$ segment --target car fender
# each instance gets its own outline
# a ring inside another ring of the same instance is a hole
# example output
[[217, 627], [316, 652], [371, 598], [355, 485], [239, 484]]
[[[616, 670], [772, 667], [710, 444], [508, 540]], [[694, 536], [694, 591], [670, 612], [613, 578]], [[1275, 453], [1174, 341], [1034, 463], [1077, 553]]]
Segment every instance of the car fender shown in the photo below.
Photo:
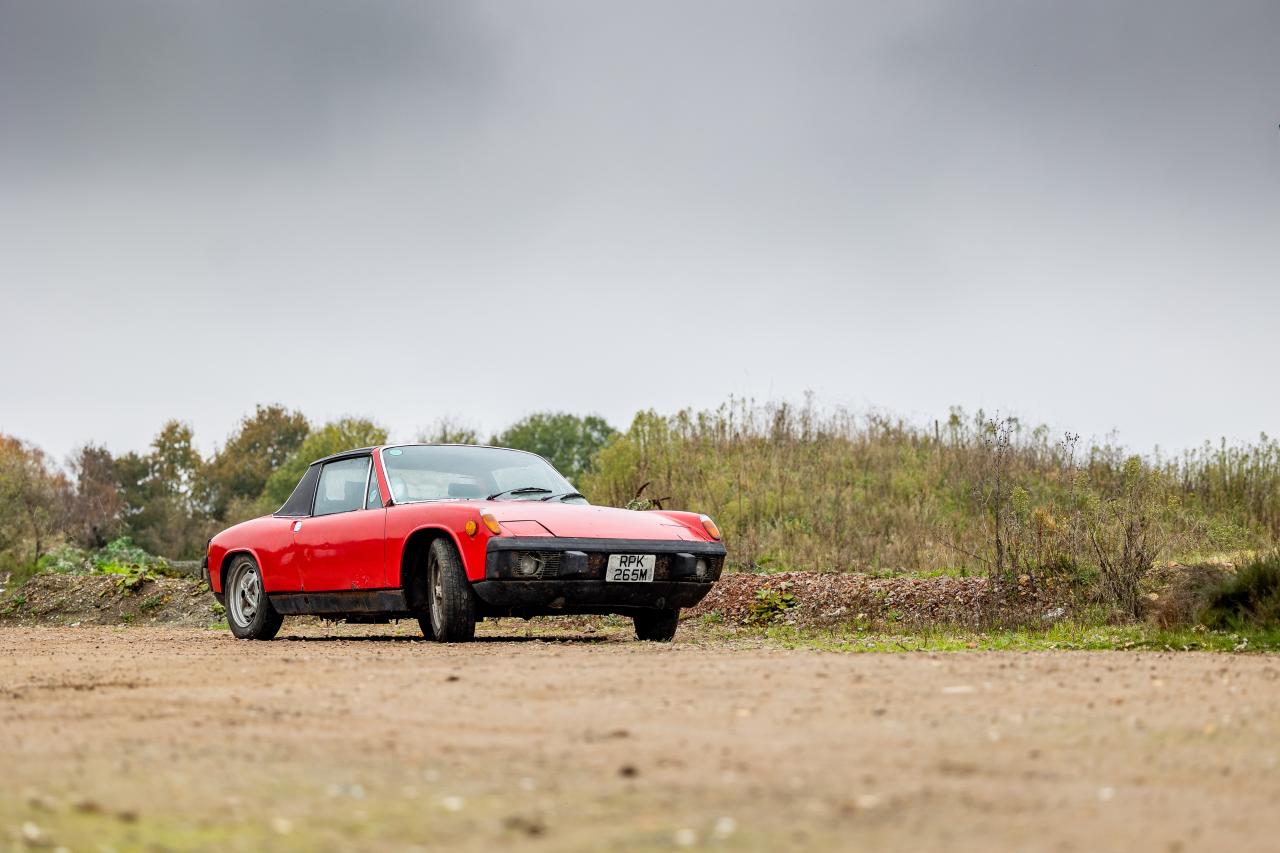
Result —
[[[220, 595], [226, 593], [224, 588], [226, 572], [229, 567], [229, 559], [239, 554], [248, 553], [262, 571], [263, 562], [256, 548], [244, 544], [228, 545], [220, 544], [215, 541], [210, 543], [208, 554], [208, 567], [210, 585], [214, 593]], [[264, 572], [264, 588], [265, 584], [265, 570]]]
[[649, 510], [653, 513], [670, 519], [681, 524], [692, 532], [702, 540], [712, 542], [717, 541], [710, 536], [702, 524], [702, 515], [698, 513], [672, 510]]
[[266, 516], [240, 523], [219, 533], [209, 542], [207, 555], [211, 586], [218, 595], [224, 592], [222, 586], [227, 566], [226, 558], [229, 553], [244, 552], [252, 556], [261, 571], [264, 590], [270, 593], [300, 591], [302, 587], [295, 554], [292, 526], [298, 519], [271, 516]]
[[[444, 506], [405, 505], [389, 508], [387, 530], [387, 581], [389, 586], [395, 588], [403, 587], [403, 573], [406, 545], [413, 536], [429, 531], [445, 535], [458, 551], [469, 580], [479, 580], [484, 578], [486, 544], [491, 535], [481, 522], [479, 510], [473, 506], [455, 504]], [[465, 531], [466, 521], [476, 521], [477, 533], [470, 537]], [[430, 513], [433, 517], [424, 519], [421, 515]]]

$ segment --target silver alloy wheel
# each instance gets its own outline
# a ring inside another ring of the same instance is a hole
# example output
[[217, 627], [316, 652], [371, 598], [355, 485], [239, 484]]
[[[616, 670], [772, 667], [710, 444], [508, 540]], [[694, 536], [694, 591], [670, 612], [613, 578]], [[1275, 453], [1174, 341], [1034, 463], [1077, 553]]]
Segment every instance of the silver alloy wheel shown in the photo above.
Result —
[[230, 609], [232, 617], [239, 626], [248, 627], [255, 617], [261, 604], [262, 590], [261, 579], [255, 567], [246, 564], [236, 576], [230, 599]]
[[438, 630], [443, 626], [444, 594], [441, 566], [438, 560], [432, 555], [429, 565], [429, 578], [431, 586], [431, 617], [433, 626]]

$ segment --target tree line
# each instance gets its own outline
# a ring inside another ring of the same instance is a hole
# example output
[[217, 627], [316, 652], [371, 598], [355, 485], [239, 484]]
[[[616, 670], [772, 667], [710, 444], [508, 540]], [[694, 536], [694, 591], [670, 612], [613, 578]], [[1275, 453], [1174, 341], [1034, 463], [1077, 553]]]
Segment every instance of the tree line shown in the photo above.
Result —
[[[643, 509], [654, 506], [707, 512], [726, 533], [732, 565], [752, 570], [975, 571], [1012, 583], [1040, 583], [1055, 579], [1106, 586], [1113, 601], [1133, 610], [1140, 578], [1160, 559], [1196, 560], [1217, 554], [1273, 548], [1280, 539], [1280, 442], [1267, 436], [1243, 445], [1205, 445], [1172, 458], [1140, 457], [1109, 443], [1083, 445], [1077, 437], [1003, 418], [952, 410], [948, 418], [921, 425], [881, 415], [733, 399], [718, 408], [669, 414], [643, 410], [620, 432], [599, 417], [555, 412], [535, 413], [483, 441], [544, 455], [594, 503]], [[317, 425], [280, 405], [259, 405], [207, 458], [196, 450], [189, 425], [166, 422], [145, 451], [114, 456], [100, 445], [86, 444], [63, 466], [55, 465], [36, 445], [0, 435], [0, 570], [34, 566], [42, 555], [64, 543], [92, 550], [125, 535], [152, 554], [173, 558], [197, 557], [208, 537], [224, 526], [278, 509], [311, 461], [342, 450], [387, 442], [387, 430], [366, 418], [346, 418]], [[430, 442], [481, 443], [478, 432], [444, 419], [417, 439]]]
[[[125, 536], [146, 551], [176, 559], [198, 557], [207, 539], [225, 526], [273, 511], [283, 504], [308, 465], [317, 458], [351, 448], [387, 443], [388, 431], [379, 424], [365, 418], [344, 418], [314, 426], [303, 413], [278, 405], [260, 405], [243, 418], [221, 446], [206, 458], [195, 447], [192, 427], [175, 419], [165, 423], [144, 452], [131, 451], [117, 456], [101, 445], [88, 443], [75, 450], [65, 466], [60, 466], [35, 444], [0, 433], [0, 572], [31, 566], [54, 547], [63, 543], [94, 550]], [[584, 476], [597, 452], [617, 433], [603, 418], [554, 412], [534, 413], [489, 438], [487, 443], [532, 451], [544, 456], [572, 480]], [[444, 419], [418, 439], [432, 442], [481, 443], [478, 432]]]

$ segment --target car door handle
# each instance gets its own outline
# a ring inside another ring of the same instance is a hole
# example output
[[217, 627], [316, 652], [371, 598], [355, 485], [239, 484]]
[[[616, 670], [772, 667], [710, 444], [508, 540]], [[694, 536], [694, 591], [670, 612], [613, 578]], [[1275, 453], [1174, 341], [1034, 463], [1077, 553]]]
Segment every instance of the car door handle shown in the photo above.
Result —
[[293, 525], [292, 529], [295, 533], [300, 531], [302, 527], [302, 521], [295, 521]]

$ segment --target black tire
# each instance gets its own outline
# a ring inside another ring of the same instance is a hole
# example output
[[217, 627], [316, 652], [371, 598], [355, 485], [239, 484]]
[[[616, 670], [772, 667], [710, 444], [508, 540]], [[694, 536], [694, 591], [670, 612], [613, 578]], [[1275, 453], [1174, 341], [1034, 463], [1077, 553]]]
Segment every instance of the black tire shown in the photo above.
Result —
[[224, 593], [228, 623], [232, 633], [237, 639], [272, 640], [280, 629], [283, 619], [282, 615], [274, 609], [263, 587], [261, 573], [255, 560], [246, 554], [235, 557], [228, 571]]
[[421, 616], [417, 620], [424, 638], [427, 640], [434, 640], [435, 636], [429, 616]]
[[642, 641], [669, 642], [673, 639], [678, 626], [679, 616], [679, 609], [671, 610], [654, 610], [636, 614], [633, 618], [637, 638]]
[[428, 603], [428, 625], [431, 635], [424, 628], [424, 635], [441, 642], [453, 643], [470, 641], [474, 638], [476, 621], [474, 595], [457, 551], [451, 542], [442, 538], [432, 541], [428, 555], [427, 587]]

